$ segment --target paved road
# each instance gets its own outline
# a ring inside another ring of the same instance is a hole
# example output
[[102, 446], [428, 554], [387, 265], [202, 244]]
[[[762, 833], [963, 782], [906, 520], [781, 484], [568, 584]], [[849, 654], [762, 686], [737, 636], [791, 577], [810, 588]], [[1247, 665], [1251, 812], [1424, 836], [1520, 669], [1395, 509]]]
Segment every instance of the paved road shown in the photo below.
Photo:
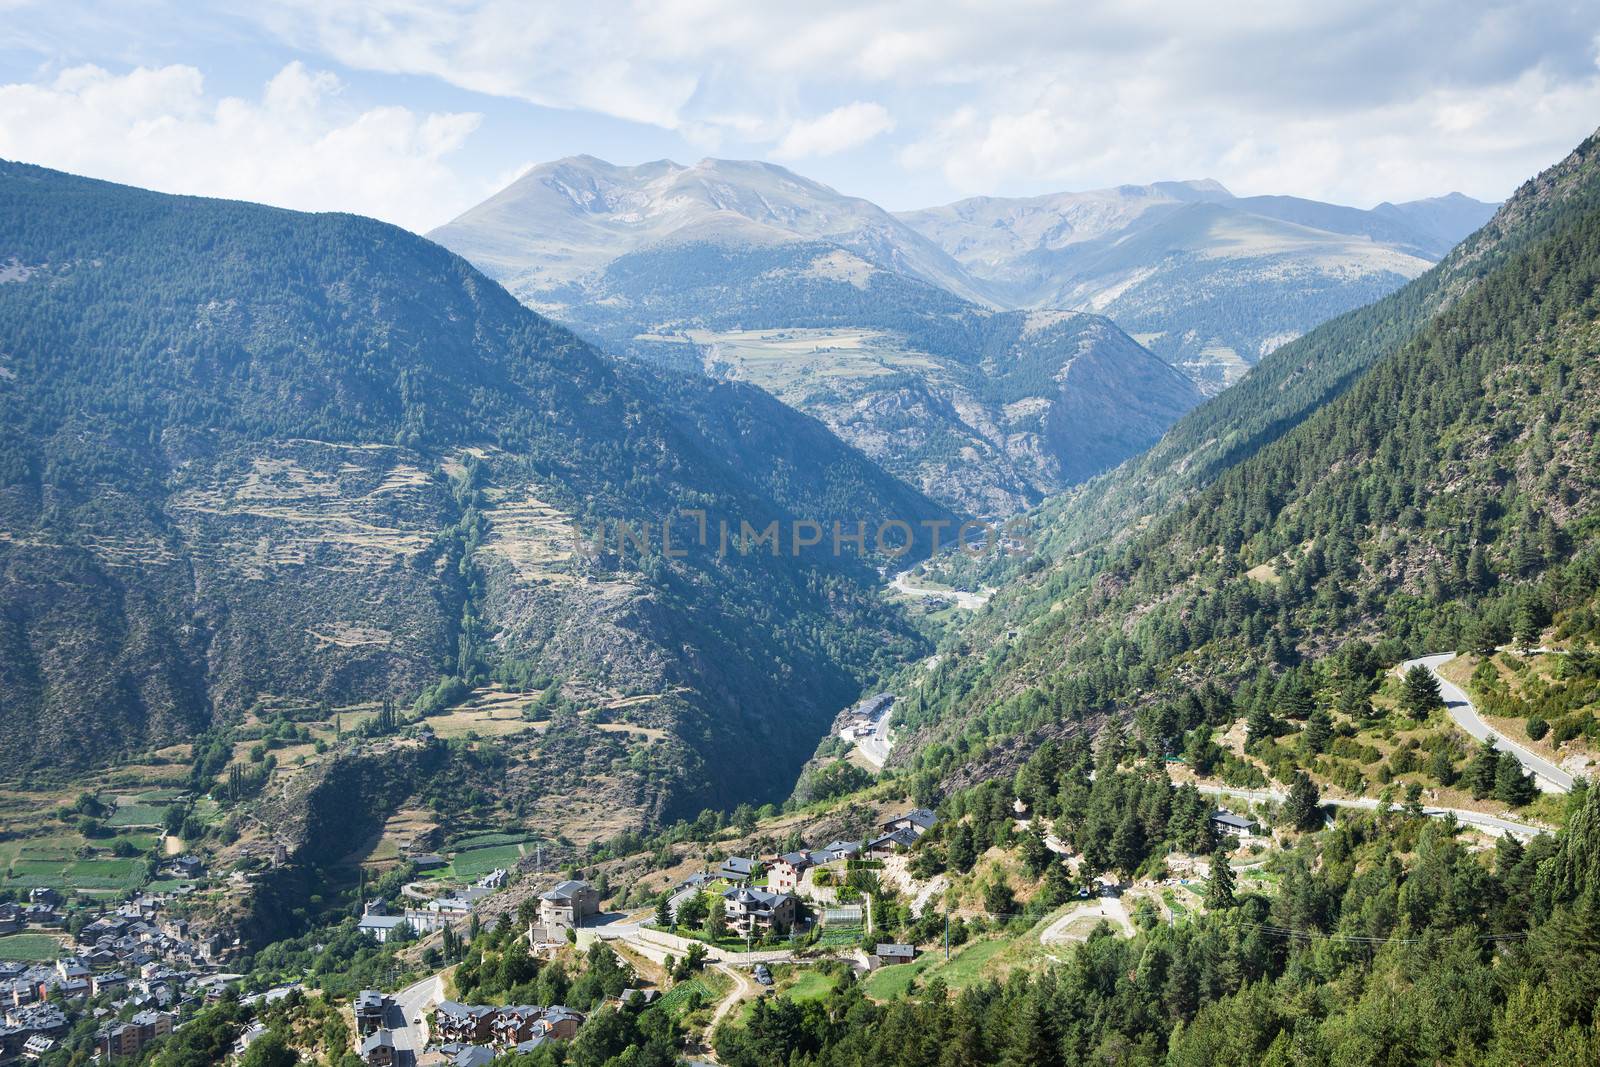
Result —
[[[1459, 823], [1473, 826], [1501, 835], [1508, 833], [1520, 837], [1532, 837], [1542, 833], [1553, 832], [1550, 828], [1516, 820], [1463, 809], [1423, 806], [1422, 815], [1430, 817], [1454, 816]], [[1197, 790], [1208, 795], [1244, 799], [1252, 801], [1282, 803], [1286, 798], [1285, 791], [1269, 789], [1259, 790], [1201, 784], [1197, 784]], [[1378, 800], [1370, 798], [1345, 798], [1323, 797], [1322, 803], [1336, 807], [1373, 811], [1378, 809]]]
[[970, 611], [975, 611], [984, 606], [990, 598], [992, 591], [986, 590], [976, 593], [954, 590], [937, 589], [910, 585], [911, 573], [909, 569], [897, 574], [890, 584], [897, 592], [916, 598], [935, 598], [953, 601], [957, 606]]
[[436, 974], [409, 986], [394, 995], [394, 1005], [386, 1015], [385, 1025], [393, 1032], [396, 1050], [403, 1055], [398, 1058], [404, 1063], [413, 1063], [428, 1043], [429, 1032], [427, 1016], [432, 1007], [444, 999], [444, 984], [442, 975]]
[[1404, 662], [1397, 669], [1401, 677], [1415, 665], [1424, 666], [1438, 682], [1450, 716], [1457, 725], [1477, 740], [1491, 739], [1498, 750], [1511, 753], [1527, 771], [1533, 774], [1540, 788], [1549, 792], [1569, 793], [1573, 785], [1573, 776], [1550, 761], [1533, 753], [1496, 730], [1483, 720], [1464, 691], [1439, 673], [1439, 667], [1455, 658], [1456, 652], [1431, 655]]
[[882, 711], [874, 724], [874, 732], [866, 737], [857, 739], [857, 744], [862, 754], [868, 761], [880, 769], [884, 766], [893, 744], [890, 724], [892, 705]]

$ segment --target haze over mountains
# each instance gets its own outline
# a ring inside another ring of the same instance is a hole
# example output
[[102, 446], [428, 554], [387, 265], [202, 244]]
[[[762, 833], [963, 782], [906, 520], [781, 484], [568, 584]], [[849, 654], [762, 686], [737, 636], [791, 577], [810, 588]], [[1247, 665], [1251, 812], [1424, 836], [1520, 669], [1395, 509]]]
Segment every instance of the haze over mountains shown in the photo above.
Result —
[[1397, 205], [1386, 203], [1367, 211], [1285, 196], [1235, 197], [1214, 180], [1163, 183], [1018, 199], [980, 197], [898, 216], [959, 261], [990, 299], [1005, 306], [1082, 308], [1104, 313], [1169, 362], [1184, 369], [1209, 393], [1230, 384], [1261, 357], [1333, 315], [1370, 301], [1417, 275], [1490, 217], [1495, 207], [1458, 194]]
[[[1199, 399], [1222, 388], [1268, 350], [1332, 316], [1388, 292], [1422, 271], [1493, 209], [1460, 196], [1364, 211], [1282, 197], [1235, 198], [1215, 182], [1184, 182], [1019, 200], [979, 199], [897, 216], [771, 164], [708, 159], [690, 167], [663, 161], [626, 168], [578, 156], [535, 167], [503, 191], [430, 235], [478, 265], [532, 307], [571, 325], [608, 350], [672, 367], [751, 381], [823, 422], [883, 466], [952, 508], [974, 514], [1004, 514], [1030, 505], [1142, 451]], [[1152, 353], [1180, 374], [1157, 370]]]

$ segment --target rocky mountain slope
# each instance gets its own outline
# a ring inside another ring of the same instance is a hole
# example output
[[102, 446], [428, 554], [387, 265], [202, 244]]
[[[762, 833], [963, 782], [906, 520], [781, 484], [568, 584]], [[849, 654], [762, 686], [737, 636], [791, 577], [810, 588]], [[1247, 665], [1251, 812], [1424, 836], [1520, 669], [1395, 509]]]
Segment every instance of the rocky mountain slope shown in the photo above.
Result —
[[[1190, 486], [1160, 507], [1129, 517], [1121, 540], [1096, 549], [1050, 528], [1074, 523], [1071, 503], [1049, 508], [1037, 523], [1045, 551], [1023, 567], [944, 653], [914, 716], [928, 740], [959, 738], [966, 751], [1194, 689], [1206, 681], [1279, 671], [1355, 639], [1388, 639], [1393, 651], [1447, 649], [1507, 639], [1517, 618], [1593, 639], [1597, 587], [1593, 507], [1600, 472], [1591, 433], [1600, 389], [1589, 353], [1595, 343], [1600, 255], [1600, 142], [1592, 137], [1564, 161], [1525, 185], [1483, 230], [1432, 272], [1393, 297], [1320, 328], [1252, 373], [1242, 388], [1208, 403], [1169, 436], [1167, 483]], [[1134, 463], [1104, 481], [1127, 488], [1145, 477]]]
[[1271, 351], [1328, 318], [1371, 301], [1416, 276], [1487, 219], [1495, 208], [1457, 194], [1366, 211], [1285, 196], [1235, 197], [1215, 181], [1190, 181], [1013, 199], [982, 197], [899, 215], [900, 219], [947, 251], [1001, 306], [1077, 308], [1105, 314], [1214, 394]]
[[767, 165], [710, 161], [692, 169], [662, 163], [623, 169], [581, 159], [542, 167], [433, 236], [501, 278], [531, 306], [547, 311], [612, 351], [657, 364], [752, 382], [824, 423], [894, 473], [956, 510], [975, 515], [1006, 515], [1099, 472], [1146, 447], [1200, 396], [1190, 384], [1101, 317], [1083, 314], [996, 312], [952, 294], [971, 288], [928, 257], [944, 256], [876, 208]]
[[855, 252], [886, 269], [924, 280], [969, 299], [982, 300], [982, 294], [960, 265], [929, 240], [869, 201], [844, 195], [782, 167], [757, 161], [706, 159], [688, 167], [668, 160], [620, 167], [590, 156], [577, 156], [535, 166], [503, 190], [428, 236], [469, 259], [530, 305], [555, 314], [558, 307], [585, 299], [586, 283], [617, 258], [646, 248], [711, 241], [758, 247], [795, 242], [824, 241]]
[[[181, 740], [270, 696], [342, 702], [394, 697], [544, 675], [577, 710], [619, 706], [655, 738], [624, 770], [646, 779], [655, 813], [783, 793], [828, 722], [879, 659], [914, 650], [916, 638], [877, 604], [875, 563], [845, 551], [773, 556], [719, 551], [716, 523], [944, 518], [948, 515], [807, 419], [750, 387], [617, 366], [440, 247], [374, 220], [160, 195], [8, 162], [0, 171], [0, 499], [0, 727], [30, 744], [4, 746], [0, 770], [97, 764], [148, 745]], [[704, 510], [712, 536], [699, 545], [692, 516], [663, 545], [660, 522], [681, 508]], [[597, 554], [577, 551], [572, 523], [609, 533]], [[615, 523], [646, 529], [644, 549], [619, 547]]]

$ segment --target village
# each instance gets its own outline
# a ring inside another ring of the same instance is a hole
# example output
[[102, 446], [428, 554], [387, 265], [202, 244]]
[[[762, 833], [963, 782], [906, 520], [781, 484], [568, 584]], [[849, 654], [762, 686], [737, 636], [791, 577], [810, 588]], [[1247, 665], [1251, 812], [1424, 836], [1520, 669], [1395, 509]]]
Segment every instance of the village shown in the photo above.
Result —
[[[143, 892], [112, 908], [90, 913], [80, 910], [69, 913], [59, 892], [43, 886], [29, 891], [27, 902], [0, 903], [0, 933], [54, 933], [72, 940], [72, 953], [47, 961], [0, 960], [0, 1002], [4, 1009], [4, 1025], [0, 1027], [0, 1062], [15, 1059], [40, 1060], [92, 1000], [91, 1017], [103, 1021], [96, 1033], [95, 1057], [107, 1060], [136, 1056], [149, 1043], [174, 1031], [182, 1013], [215, 998], [240, 975], [223, 973], [224, 962], [233, 946], [223, 944], [215, 937], [196, 933], [174, 907], [192, 886], [170, 893]], [[187, 855], [173, 864], [191, 878], [204, 874], [203, 864]]]

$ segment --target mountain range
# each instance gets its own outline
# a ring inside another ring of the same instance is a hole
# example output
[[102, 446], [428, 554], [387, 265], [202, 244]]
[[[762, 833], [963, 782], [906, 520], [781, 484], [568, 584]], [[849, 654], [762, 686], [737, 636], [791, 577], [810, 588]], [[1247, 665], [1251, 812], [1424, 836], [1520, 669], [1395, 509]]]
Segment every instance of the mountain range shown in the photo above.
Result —
[[[1383, 294], [1419, 273], [1492, 209], [1460, 196], [1364, 211], [1281, 197], [1234, 198], [1215, 182], [1185, 182], [1020, 200], [981, 199], [897, 216], [772, 164], [708, 159], [690, 167], [664, 161], [626, 168], [581, 156], [535, 167], [494, 197], [430, 234], [499, 280], [528, 305], [566, 323], [608, 350], [665, 366], [753, 382], [821, 421], [891, 471], [958, 512], [993, 516], [1030, 506], [1143, 450], [1190, 407], [1238, 377], [1260, 354], [1325, 319]], [[1180, 373], [1163, 374], [1151, 354]]]
[[1187, 371], [1208, 393], [1216, 393], [1277, 347], [1342, 311], [1365, 304], [1416, 276], [1489, 218], [1495, 207], [1458, 194], [1361, 210], [1287, 196], [1235, 197], [1214, 180], [1160, 183], [1019, 199], [982, 197], [897, 216], [960, 263], [990, 299], [1003, 306], [1077, 308], [1106, 314], [1163, 358]]

